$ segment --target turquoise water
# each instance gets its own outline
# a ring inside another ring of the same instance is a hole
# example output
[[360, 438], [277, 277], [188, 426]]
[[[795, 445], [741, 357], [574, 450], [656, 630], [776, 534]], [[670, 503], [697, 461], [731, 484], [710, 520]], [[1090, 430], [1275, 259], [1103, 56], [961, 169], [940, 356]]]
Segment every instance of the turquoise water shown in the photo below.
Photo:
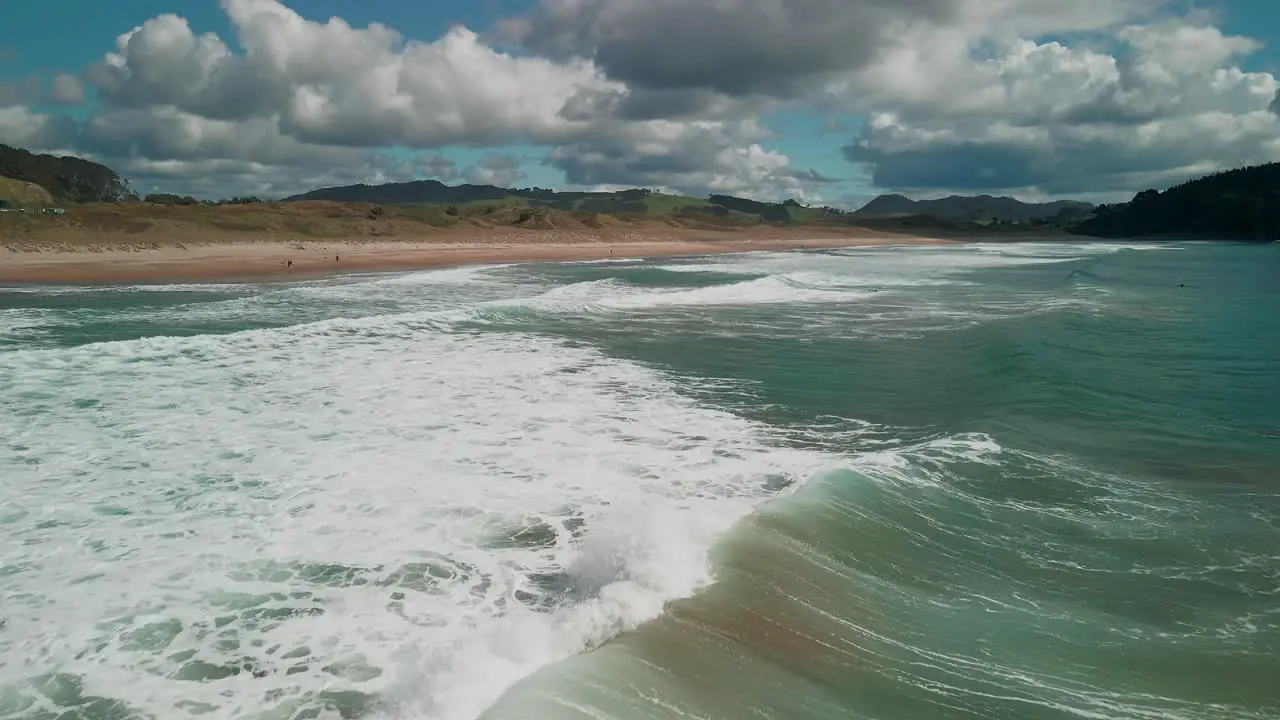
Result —
[[0, 718], [709, 718], [928, 720], [932, 718], [1280, 718], [1280, 245], [1052, 243], [883, 248], [463, 269], [266, 284], [11, 288], [0, 292], [0, 707]]

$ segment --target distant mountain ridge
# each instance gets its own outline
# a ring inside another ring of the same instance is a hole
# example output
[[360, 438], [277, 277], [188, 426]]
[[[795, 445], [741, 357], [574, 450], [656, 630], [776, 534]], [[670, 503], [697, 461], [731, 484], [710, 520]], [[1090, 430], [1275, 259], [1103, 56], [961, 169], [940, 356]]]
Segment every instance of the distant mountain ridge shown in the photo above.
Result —
[[423, 180], [375, 185], [358, 184], [346, 186], [323, 188], [283, 198], [279, 202], [294, 202], [318, 200], [340, 202], [362, 202], [380, 204], [458, 204], [491, 200], [500, 200], [512, 197], [549, 201], [576, 201], [595, 196], [633, 194], [638, 201], [650, 192], [646, 190], [635, 190], [618, 193], [563, 192], [539, 188], [518, 189], [484, 185], [466, 184], [451, 186], [438, 181], [429, 179]]
[[604, 192], [561, 191], [539, 188], [507, 188], [488, 185], [446, 185], [434, 179], [377, 185], [361, 184], [320, 189], [284, 198], [279, 202], [288, 203], [310, 201], [353, 202], [392, 205], [422, 204], [460, 206], [513, 203], [555, 211], [637, 215], [694, 213], [722, 218], [753, 217], [763, 222], [786, 223], [799, 219], [828, 218], [843, 215], [832, 208], [806, 208], [793, 199], [780, 203], [764, 202], [724, 195], [713, 195], [703, 198], [664, 194], [641, 188]]
[[[461, 204], [519, 198], [533, 205], [564, 206], [560, 209], [589, 209], [601, 212], [645, 212], [642, 202], [652, 194], [649, 190], [637, 189], [614, 192], [562, 192], [539, 188], [522, 189], [470, 184], [450, 186], [434, 179], [377, 185], [360, 184], [319, 189], [285, 198], [280, 202], [295, 202], [316, 200], [384, 204]], [[1042, 219], [1083, 217], [1093, 209], [1092, 204], [1075, 201], [1059, 201], [1039, 204], [1025, 203], [1009, 197], [979, 196], [975, 197], [953, 196], [937, 200], [914, 201], [901, 195], [882, 195], [847, 217], [929, 216], [941, 220], [1023, 222]], [[766, 220], [785, 220], [788, 208], [799, 208], [797, 203], [762, 203], [729, 196], [712, 195], [710, 204], [761, 216]], [[826, 209], [829, 215], [839, 211]], [[688, 199], [705, 204], [705, 200]]]
[[0, 175], [11, 179], [35, 184], [47, 190], [54, 199], [75, 202], [113, 202], [138, 198], [126, 181], [109, 167], [73, 156], [59, 156], [32, 153], [23, 149], [0, 144]]
[[1233, 240], [1280, 241], [1280, 162], [1218, 172], [1162, 191], [1146, 190], [1139, 193], [1128, 203], [1098, 206], [1093, 217], [1074, 228], [1073, 232], [1102, 237], [1183, 236]]
[[[511, 215], [511, 224], [525, 226], [564, 212], [586, 216], [583, 222], [597, 222], [594, 215], [615, 214], [625, 220], [637, 216], [663, 216], [704, 225], [741, 226], [745, 223], [848, 225], [926, 232], [933, 228], [970, 232], [1021, 231], [1025, 228], [1056, 228], [1080, 235], [1099, 237], [1179, 236], [1229, 240], [1280, 241], [1280, 162], [1217, 172], [1165, 190], [1144, 190], [1127, 203], [1096, 206], [1076, 200], [1029, 204], [1010, 197], [956, 196], [918, 202], [901, 195], [881, 195], [854, 212], [802, 205], [794, 199], [775, 204], [719, 194], [698, 198], [634, 189], [611, 192], [558, 191], [540, 188], [513, 188], [467, 184], [451, 186], [435, 180], [323, 188], [281, 199], [280, 204], [311, 200], [376, 205], [435, 205], [444, 226], [463, 218], [491, 226], [500, 216]], [[0, 144], [0, 197], [10, 204], [39, 206], [52, 202], [113, 203], [140, 199], [111, 167], [73, 156], [41, 154]], [[234, 198], [217, 203], [161, 193], [148, 196], [149, 204], [210, 205], [258, 204], [258, 198]], [[370, 219], [380, 216], [383, 208], [368, 210]], [[993, 219], [1008, 227], [998, 228], [990, 224]]]
[[911, 215], [928, 216], [940, 219], [960, 221], [979, 221], [995, 219], [1004, 222], [1020, 222], [1059, 217], [1082, 217], [1090, 213], [1094, 206], [1090, 203], [1066, 200], [1043, 203], [1026, 203], [1010, 197], [996, 197], [988, 195], [972, 196], [951, 196], [939, 199], [917, 201], [898, 194], [890, 194], [877, 197], [856, 211], [853, 215], [878, 217]]

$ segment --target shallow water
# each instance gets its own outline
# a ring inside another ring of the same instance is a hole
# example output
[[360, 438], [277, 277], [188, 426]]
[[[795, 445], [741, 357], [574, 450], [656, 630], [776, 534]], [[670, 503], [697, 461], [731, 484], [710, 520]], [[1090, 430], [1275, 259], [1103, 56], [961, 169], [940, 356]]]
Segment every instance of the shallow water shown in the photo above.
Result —
[[1280, 715], [1280, 352], [1280, 247], [1245, 244], [1101, 244], [878, 248], [669, 260], [492, 267], [269, 284], [16, 288], [0, 292], [0, 598], [0, 718], [814, 718], [1260, 718]]

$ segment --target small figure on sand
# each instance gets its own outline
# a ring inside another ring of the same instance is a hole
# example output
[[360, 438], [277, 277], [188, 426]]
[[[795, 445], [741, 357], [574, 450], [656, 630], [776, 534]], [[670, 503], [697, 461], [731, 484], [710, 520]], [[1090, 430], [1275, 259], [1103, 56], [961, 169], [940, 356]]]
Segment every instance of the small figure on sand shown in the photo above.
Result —
[[293, 264], [293, 260], [287, 260], [286, 264], [287, 270], [287, 271], [291, 273], [291, 269]]
[[340, 257], [337, 255], [335, 255], [335, 262], [340, 262]]

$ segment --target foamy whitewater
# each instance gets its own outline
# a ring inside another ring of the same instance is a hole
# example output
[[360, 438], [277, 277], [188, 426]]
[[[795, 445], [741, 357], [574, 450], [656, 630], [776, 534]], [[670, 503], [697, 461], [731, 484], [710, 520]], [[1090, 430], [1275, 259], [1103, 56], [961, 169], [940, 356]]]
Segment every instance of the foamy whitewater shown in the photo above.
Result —
[[549, 265], [520, 265], [247, 284], [0, 288], [0, 718], [644, 718], [1265, 717], [1277, 709], [1280, 644], [1280, 485], [1276, 485], [1276, 356], [1259, 343], [1276, 321], [1275, 275], [1240, 275], [1278, 258], [1273, 247], [1101, 243], [888, 248]]

